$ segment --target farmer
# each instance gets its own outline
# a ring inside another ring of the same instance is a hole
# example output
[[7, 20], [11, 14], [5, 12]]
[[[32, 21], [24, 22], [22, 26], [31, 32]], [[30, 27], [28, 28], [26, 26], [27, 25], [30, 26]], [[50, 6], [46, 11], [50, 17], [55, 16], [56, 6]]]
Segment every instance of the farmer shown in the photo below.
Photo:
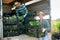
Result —
[[49, 40], [48, 31], [50, 30], [50, 26], [48, 20], [42, 18], [45, 16], [45, 13], [41, 12], [38, 12], [38, 15], [40, 19], [40, 23], [44, 25], [44, 27], [42, 29], [43, 34], [45, 31], [45, 36], [44, 37], [40, 37], [39, 40]]
[[27, 7], [23, 4], [22, 4], [19, 2], [15, 2], [12, 9], [13, 11], [15, 8], [17, 20], [19, 16], [22, 16], [24, 18], [24, 22], [23, 23], [25, 27], [25, 29], [24, 33], [26, 33], [27, 29], [26, 30], [27, 26], [28, 18], [27, 19], [28, 12]]

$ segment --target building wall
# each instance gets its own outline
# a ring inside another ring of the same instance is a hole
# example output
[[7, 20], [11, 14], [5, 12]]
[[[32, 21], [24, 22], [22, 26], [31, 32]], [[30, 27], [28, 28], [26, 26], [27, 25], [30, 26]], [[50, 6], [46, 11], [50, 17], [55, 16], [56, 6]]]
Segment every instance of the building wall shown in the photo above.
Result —
[[3, 5], [3, 13], [11, 13], [11, 8], [13, 8], [9, 5]]
[[47, 14], [51, 13], [50, 12], [49, 3], [45, 1], [41, 2], [38, 2], [34, 4], [27, 6], [29, 10], [32, 10], [37, 12], [38, 11], [42, 11]]

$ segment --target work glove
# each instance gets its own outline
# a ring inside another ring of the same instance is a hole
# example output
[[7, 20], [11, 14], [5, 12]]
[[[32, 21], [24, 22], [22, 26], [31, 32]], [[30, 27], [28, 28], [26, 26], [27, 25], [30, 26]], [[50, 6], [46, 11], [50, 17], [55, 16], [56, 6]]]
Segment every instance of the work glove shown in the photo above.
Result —
[[45, 32], [47, 30], [44, 28], [43, 27], [42, 32]]
[[16, 7], [15, 5], [12, 9], [11, 7], [11, 10], [15, 10], [16, 8]]
[[26, 14], [22, 16], [24, 17], [25, 18], [27, 14]]

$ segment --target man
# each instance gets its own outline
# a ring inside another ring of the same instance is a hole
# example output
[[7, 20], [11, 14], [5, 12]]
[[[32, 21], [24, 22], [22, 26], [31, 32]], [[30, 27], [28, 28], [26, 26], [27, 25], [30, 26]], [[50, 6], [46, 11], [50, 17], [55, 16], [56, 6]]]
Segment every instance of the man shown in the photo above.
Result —
[[[24, 22], [23, 23], [25, 27], [25, 31], [28, 31], [26, 29], [27, 25], [26, 25], [28, 21], [27, 14], [28, 16], [28, 11], [25, 5], [20, 3], [21, 2], [15, 2], [12, 9], [13, 11], [15, 8], [17, 20], [19, 16], [22, 16], [24, 18]], [[24, 31], [24, 33], [25, 33], [25, 32]]]
[[43, 34], [45, 31], [45, 36], [44, 37], [40, 37], [39, 40], [49, 40], [48, 31], [50, 30], [50, 26], [48, 20], [42, 18], [46, 15], [42, 12], [39, 12], [38, 15], [40, 19], [40, 23], [44, 25], [44, 26], [42, 30]]

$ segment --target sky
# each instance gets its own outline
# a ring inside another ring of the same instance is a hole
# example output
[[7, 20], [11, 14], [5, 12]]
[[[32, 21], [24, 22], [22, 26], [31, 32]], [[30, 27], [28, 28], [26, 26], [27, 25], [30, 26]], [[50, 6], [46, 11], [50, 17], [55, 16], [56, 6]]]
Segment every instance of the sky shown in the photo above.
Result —
[[51, 19], [53, 20], [60, 19], [60, 0], [50, 0], [50, 4], [51, 10]]

